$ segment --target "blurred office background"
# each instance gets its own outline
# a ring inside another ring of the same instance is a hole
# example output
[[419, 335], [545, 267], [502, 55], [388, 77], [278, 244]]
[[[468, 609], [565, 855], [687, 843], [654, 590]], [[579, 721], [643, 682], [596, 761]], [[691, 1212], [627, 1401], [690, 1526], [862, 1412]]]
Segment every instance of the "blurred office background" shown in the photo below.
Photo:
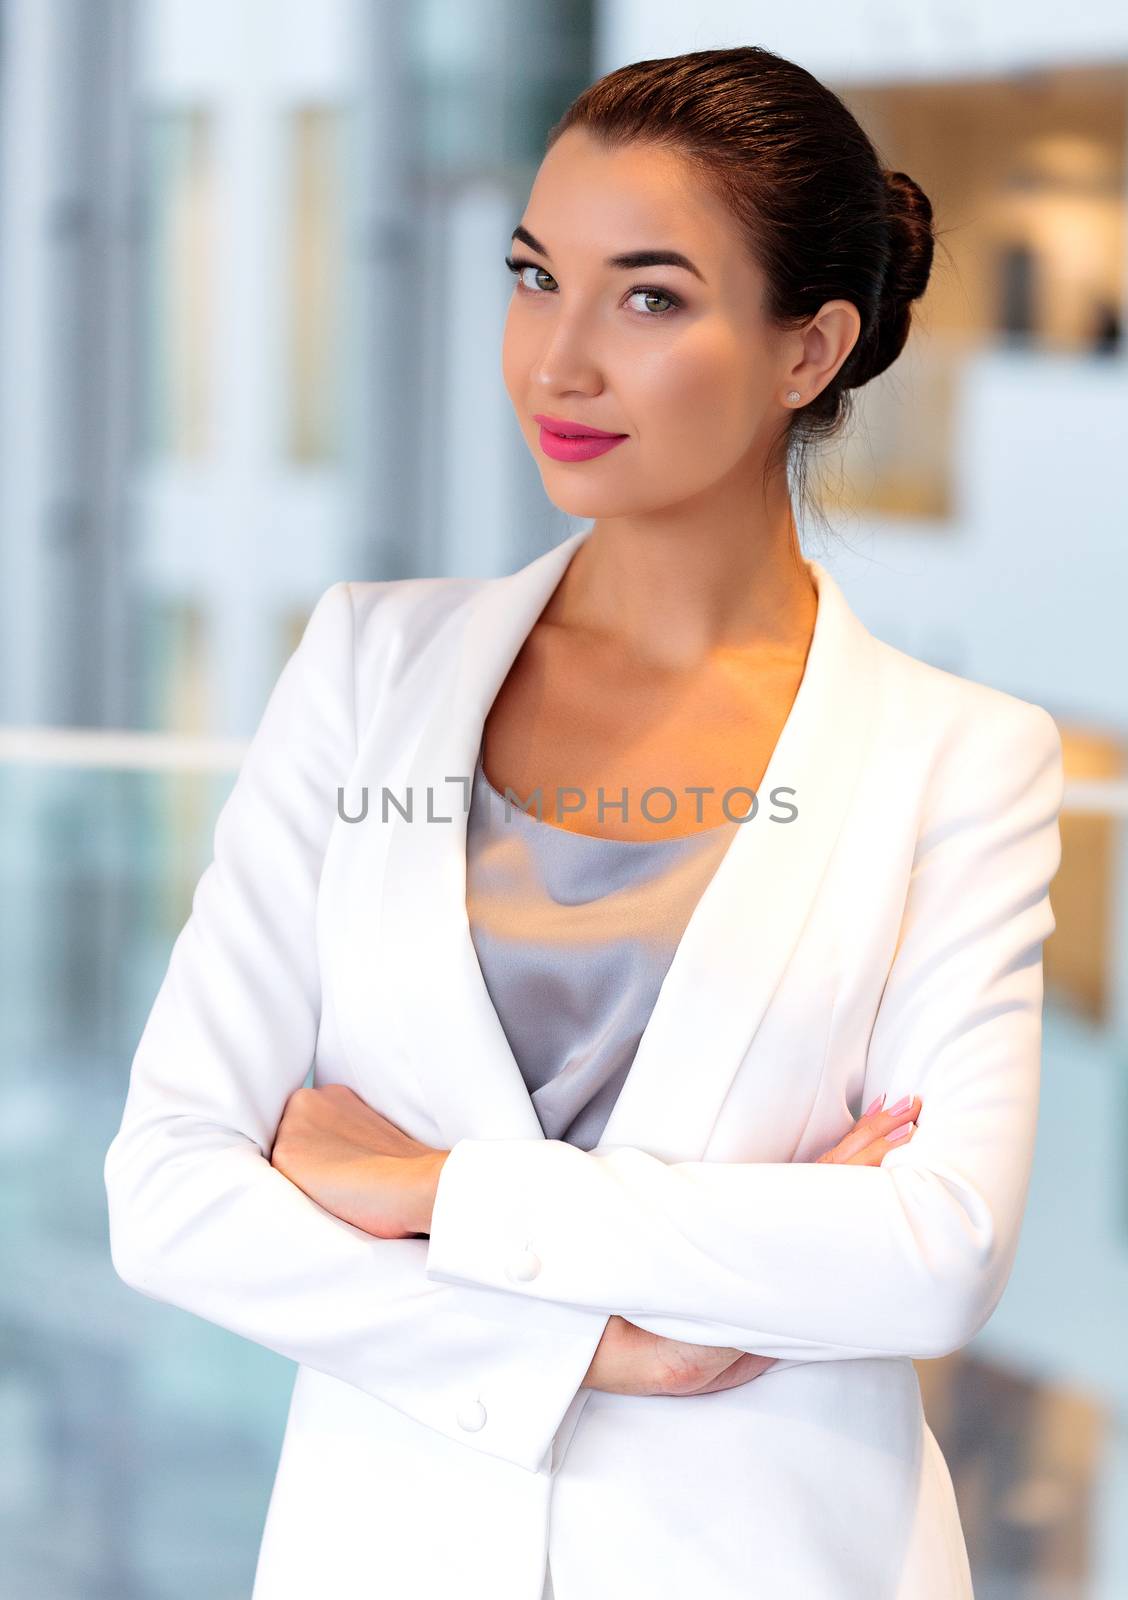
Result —
[[997, 1315], [959, 1356], [918, 1364], [929, 1419], [952, 1468], [980, 1600], [1119, 1600], [1128, 1593], [1128, 645], [1128, 346], [1128, 11], [1114, 0], [1071, 7], [1020, 0], [794, 0], [786, 7], [708, 0], [0, 0], [0, 1204], [0, 1585], [7, 1600], [235, 1600], [248, 1594], [294, 1370], [286, 1360], [121, 1285], [108, 1261], [102, 1160], [121, 1113], [131, 1055], [211, 848], [211, 826], [268, 694], [319, 593], [335, 579], [509, 572], [574, 530], [545, 496], [501, 384], [499, 338], [512, 283], [502, 261], [552, 123], [581, 88], [615, 64], [714, 45], [758, 42], [800, 61], [848, 99], [889, 164], [911, 172], [933, 199], [944, 243], [906, 355], [862, 395], [854, 434], [827, 459], [819, 494], [836, 536], [814, 544], [869, 627], [900, 649], [1048, 707], [1064, 733], [1069, 781], [1047, 980], [1043, 1099], [1037, 1162], [1019, 1260]]

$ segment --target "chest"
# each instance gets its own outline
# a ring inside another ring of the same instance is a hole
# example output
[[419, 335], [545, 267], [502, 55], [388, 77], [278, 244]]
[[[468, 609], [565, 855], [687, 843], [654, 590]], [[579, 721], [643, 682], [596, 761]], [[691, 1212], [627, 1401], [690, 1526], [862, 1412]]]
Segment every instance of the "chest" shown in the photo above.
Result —
[[682, 836], [737, 820], [750, 806], [790, 712], [802, 678], [804, 661], [796, 654], [717, 662], [691, 673], [666, 672], [631, 660], [596, 644], [582, 645], [563, 636], [560, 629], [536, 628], [526, 642], [497, 693], [483, 725], [483, 764], [488, 781], [503, 795], [508, 786], [523, 802], [539, 793], [541, 820], [584, 833], [637, 840]]

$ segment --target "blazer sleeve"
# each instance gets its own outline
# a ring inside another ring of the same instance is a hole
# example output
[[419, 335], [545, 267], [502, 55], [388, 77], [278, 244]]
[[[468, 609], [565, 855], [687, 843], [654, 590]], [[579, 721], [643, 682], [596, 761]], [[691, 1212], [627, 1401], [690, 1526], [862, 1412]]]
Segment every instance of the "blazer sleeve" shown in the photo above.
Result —
[[1056, 925], [1047, 891], [1060, 863], [1059, 813], [1064, 787], [1061, 736], [1045, 709], [1009, 696], [975, 720], [945, 750], [930, 778], [898, 940], [869, 1041], [863, 1103], [884, 1088], [891, 1103], [911, 1092], [923, 1099], [914, 1136], [875, 1167], [809, 1163], [669, 1163], [628, 1145], [585, 1152], [562, 1141], [459, 1140], [440, 1172], [428, 1249], [427, 1276], [437, 1281], [499, 1287], [543, 1301], [616, 1312], [657, 1333], [800, 1361], [872, 1356], [937, 1357], [961, 1348], [987, 1322], [1004, 1290], [1015, 1256], [1033, 1156], [1039, 1094], [1043, 989], [1042, 944]]
[[542, 1469], [564, 1415], [578, 1391], [608, 1318], [592, 1309], [499, 1296], [488, 1288], [428, 1282], [425, 1239], [380, 1240], [321, 1208], [268, 1160], [286, 1100], [307, 1079], [321, 1015], [315, 914], [321, 867], [340, 785], [351, 768], [356, 749], [352, 596], [344, 581], [321, 594], [295, 652], [282, 669], [215, 828], [213, 859], [201, 877], [134, 1057], [122, 1121], [104, 1159], [112, 1262], [123, 1282], [149, 1297], [176, 1305], [317, 1371], [341, 1379], [453, 1440], [535, 1471]]

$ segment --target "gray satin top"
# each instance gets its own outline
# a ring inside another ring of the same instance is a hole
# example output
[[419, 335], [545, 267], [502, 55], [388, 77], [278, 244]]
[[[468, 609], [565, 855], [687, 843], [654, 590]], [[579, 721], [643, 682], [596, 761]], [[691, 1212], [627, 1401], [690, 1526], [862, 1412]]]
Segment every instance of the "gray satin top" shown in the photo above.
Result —
[[472, 938], [489, 995], [523, 1076], [545, 1136], [592, 1150], [600, 1139], [693, 908], [715, 872], [740, 822], [728, 822], [689, 836], [635, 841], [576, 834], [509, 803], [485, 778], [480, 748], [473, 781], [467, 827], [467, 910]]

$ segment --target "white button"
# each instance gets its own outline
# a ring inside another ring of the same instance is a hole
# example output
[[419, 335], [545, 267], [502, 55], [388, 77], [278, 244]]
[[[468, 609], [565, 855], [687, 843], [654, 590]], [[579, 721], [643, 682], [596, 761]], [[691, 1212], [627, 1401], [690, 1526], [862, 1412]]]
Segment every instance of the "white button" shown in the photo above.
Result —
[[534, 1279], [539, 1273], [541, 1269], [541, 1261], [535, 1253], [526, 1249], [509, 1262], [506, 1268], [506, 1272], [511, 1281], [522, 1282]]
[[457, 1413], [457, 1420], [460, 1427], [465, 1431], [474, 1432], [480, 1430], [486, 1420], [486, 1410], [480, 1401], [474, 1400], [461, 1405]]

